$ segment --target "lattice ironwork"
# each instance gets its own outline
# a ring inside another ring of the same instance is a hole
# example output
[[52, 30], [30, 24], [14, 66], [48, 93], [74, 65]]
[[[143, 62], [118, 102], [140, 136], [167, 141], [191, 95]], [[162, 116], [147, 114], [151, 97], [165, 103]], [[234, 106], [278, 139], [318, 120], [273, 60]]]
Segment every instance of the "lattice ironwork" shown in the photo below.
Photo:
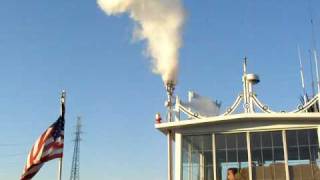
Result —
[[74, 150], [72, 164], [70, 179], [71, 180], [80, 180], [80, 144], [81, 138], [80, 136], [82, 132], [81, 131], [81, 126], [82, 128], [81, 121], [81, 117], [78, 117], [77, 120], [76, 130], [75, 134], [74, 145]]

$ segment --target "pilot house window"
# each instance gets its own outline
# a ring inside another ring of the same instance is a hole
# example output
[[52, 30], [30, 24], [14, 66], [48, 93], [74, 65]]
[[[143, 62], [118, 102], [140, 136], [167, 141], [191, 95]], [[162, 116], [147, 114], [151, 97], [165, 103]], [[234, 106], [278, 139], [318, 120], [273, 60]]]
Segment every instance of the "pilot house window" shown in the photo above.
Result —
[[311, 130], [291, 130], [286, 132], [287, 139], [288, 153], [288, 159], [290, 178], [296, 180], [320, 180], [320, 172], [319, 167], [320, 163], [319, 158], [319, 146], [318, 139], [317, 130], [309, 129]]
[[248, 180], [248, 161], [247, 152], [246, 133], [238, 133], [236, 134], [216, 134], [215, 137], [216, 146], [217, 174], [217, 180], [231, 179], [227, 176], [234, 176], [234, 178], [239, 179]]
[[263, 132], [251, 133], [250, 137], [251, 141], [251, 151], [253, 171], [253, 179], [262, 180], [285, 180], [286, 178], [285, 168], [284, 155], [283, 145], [282, 138], [282, 131], [276, 131], [272, 132]]
[[200, 135], [198, 136], [184, 136], [182, 145], [183, 145], [182, 161], [183, 175], [183, 180], [212, 180], [213, 178], [213, 170], [212, 143], [212, 136], [210, 135]]
[[[182, 168], [182, 180], [248, 180], [251, 175], [253, 180], [286, 180], [288, 174], [290, 180], [320, 180], [320, 168], [318, 129], [303, 129], [301, 130], [284, 130], [274, 131], [252, 132], [226, 133], [219, 133], [200, 135], [182, 135], [182, 163], [180, 167]], [[250, 152], [247, 151], [250, 146]], [[252, 161], [249, 162], [250, 156]], [[288, 163], [285, 162], [287, 157]], [[248, 165], [251, 164], [251, 169]]]

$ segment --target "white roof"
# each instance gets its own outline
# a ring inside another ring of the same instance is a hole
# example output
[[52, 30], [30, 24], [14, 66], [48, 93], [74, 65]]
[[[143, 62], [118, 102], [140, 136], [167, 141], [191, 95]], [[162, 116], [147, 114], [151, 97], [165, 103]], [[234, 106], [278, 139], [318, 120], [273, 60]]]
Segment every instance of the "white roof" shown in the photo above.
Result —
[[238, 123], [242, 121], [245, 122], [250, 121], [254, 122], [259, 121], [285, 121], [289, 122], [292, 121], [292, 122], [296, 121], [309, 122], [314, 121], [320, 124], [320, 113], [244, 113], [240, 114], [236, 114], [224, 116], [217, 116], [205, 118], [186, 120], [171, 122], [166, 122], [158, 124], [155, 124], [155, 128], [163, 132], [167, 132], [168, 130], [185, 128], [192, 127], [204, 127], [210, 125], [225, 123], [231, 123], [236, 122]]

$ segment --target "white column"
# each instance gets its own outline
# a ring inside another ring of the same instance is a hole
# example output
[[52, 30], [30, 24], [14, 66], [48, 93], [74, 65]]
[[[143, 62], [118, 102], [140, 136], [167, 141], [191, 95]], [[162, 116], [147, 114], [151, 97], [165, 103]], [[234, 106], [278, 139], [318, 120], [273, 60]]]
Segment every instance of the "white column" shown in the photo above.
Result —
[[215, 139], [215, 135], [213, 132], [212, 137], [212, 147], [213, 163], [213, 174], [214, 180], [217, 180], [217, 170], [216, 166], [217, 168], [216, 163], [216, 146]]
[[172, 171], [173, 167], [172, 169], [173, 164], [172, 153], [172, 134], [170, 131], [167, 133], [168, 149], [168, 153], [167, 151], [168, 155], [168, 180], [173, 180], [173, 173]]
[[[319, 147], [320, 145], [320, 126], [318, 126], [317, 131], [318, 139]], [[317, 162], [320, 158], [319, 159], [320, 156], [320, 152], [318, 152], [318, 157]], [[320, 106], [319, 105], [319, 107], [320, 107]]]
[[[320, 110], [320, 93], [319, 91], [317, 95], [318, 97], [318, 102], [317, 100], [318, 104], [319, 110], [318, 108], [319, 112], [320, 112], [319, 108]], [[319, 136], [318, 135], [318, 137], [319, 137]]]
[[247, 148], [248, 162], [249, 178], [249, 180], [250, 180], [254, 179], [252, 177], [252, 171], [253, 173], [252, 168], [252, 160], [251, 153], [250, 138], [250, 134], [251, 133], [247, 132], [246, 133]]
[[191, 163], [192, 159], [192, 151], [193, 149], [191, 144], [189, 142], [188, 147], [188, 180], [192, 180], [192, 167], [193, 169], [192, 165], [192, 161]]
[[282, 130], [282, 134], [283, 146], [284, 154], [285, 168], [286, 176], [286, 180], [289, 180], [290, 178], [288, 163], [288, 151], [287, 146], [286, 135], [286, 131], [284, 130]]
[[182, 180], [182, 149], [183, 151], [182, 146], [182, 137], [181, 133], [175, 133], [175, 180]]
[[243, 107], [246, 114], [248, 112], [248, 108], [247, 110], [246, 106], [248, 103], [248, 97], [247, 93], [248, 95], [247, 89], [247, 85], [246, 74], [244, 74], [242, 79], [243, 83], [243, 93], [244, 107]]
[[248, 98], [249, 108], [249, 112], [252, 113], [254, 112], [253, 99], [251, 95], [253, 94], [253, 87], [251, 86], [253, 86], [252, 82], [248, 82], [248, 92], [249, 90], [248, 94]]
[[180, 107], [179, 109], [180, 104], [180, 100], [178, 96], [176, 96], [176, 99], [174, 111], [174, 121], [180, 121]]
[[200, 177], [200, 180], [204, 180], [206, 178], [204, 177], [205, 171], [205, 160], [203, 152], [200, 152], [199, 155], [200, 161], [199, 165], [200, 165], [199, 169], [200, 173], [199, 171], [200, 175], [199, 173]]

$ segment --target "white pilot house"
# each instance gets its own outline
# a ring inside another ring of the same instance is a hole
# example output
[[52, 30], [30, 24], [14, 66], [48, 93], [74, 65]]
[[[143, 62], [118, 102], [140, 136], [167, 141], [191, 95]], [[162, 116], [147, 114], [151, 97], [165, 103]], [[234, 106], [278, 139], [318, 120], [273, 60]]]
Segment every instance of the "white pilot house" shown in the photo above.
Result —
[[167, 122], [161, 122], [158, 114], [157, 122], [154, 126], [168, 137], [168, 180], [231, 180], [235, 179], [252, 180], [320, 180], [319, 135], [320, 131], [319, 94], [315, 95], [312, 99], [304, 101], [295, 111], [289, 112], [274, 112], [267, 106], [260, 102], [253, 90], [253, 85], [259, 82], [258, 76], [254, 74], [246, 74], [246, 61], [244, 64], [244, 73], [242, 78], [243, 84], [243, 91], [237, 98], [233, 105], [223, 113], [219, 113], [220, 104], [215, 102], [210, 102], [206, 99], [194, 93], [189, 93], [189, 99], [188, 103], [181, 102], [177, 96], [173, 101], [173, 96], [174, 84], [167, 83], [168, 99], [167, 103], [168, 111]]

